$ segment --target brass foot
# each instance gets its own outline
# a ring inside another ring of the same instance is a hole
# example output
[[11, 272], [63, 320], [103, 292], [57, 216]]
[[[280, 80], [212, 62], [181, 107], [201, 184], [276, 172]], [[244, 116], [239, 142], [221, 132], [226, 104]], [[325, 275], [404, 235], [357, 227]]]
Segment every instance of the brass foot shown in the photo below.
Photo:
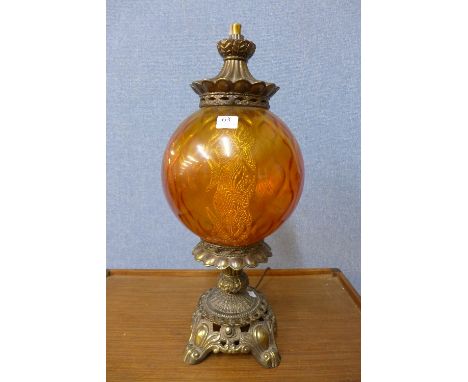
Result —
[[[276, 330], [276, 319], [270, 307], [263, 296], [253, 288], [248, 287], [239, 293], [228, 293], [219, 288], [212, 288], [201, 296], [197, 309], [193, 315], [192, 322], [192, 332], [184, 356], [184, 361], [189, 364], [198, 364], [211, 353], [251, 353], [260, 364], [268, 369], [278, 366], [280, 362], [280, 357], [274, 337]], [[225, 281], [226, 277], [222, 276], [220, 281]]]

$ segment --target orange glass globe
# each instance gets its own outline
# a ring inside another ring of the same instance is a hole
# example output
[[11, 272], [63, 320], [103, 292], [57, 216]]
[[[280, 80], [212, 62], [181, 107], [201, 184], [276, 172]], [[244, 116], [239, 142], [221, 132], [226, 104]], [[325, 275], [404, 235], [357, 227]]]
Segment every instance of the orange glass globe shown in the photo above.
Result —
[[[284, 123], [271, 112], [263, 108], [232, 106], [212, 106], [201, 108], [185, 120], [172, 136], [164, 153], [162, 172], [163, 185], [166, 196], [173, 211], [187, 228], [207, 242], [227, 246], [245, 246], [258, 242], [275, 231], [288, 217], [296, 206], [301, 194], [303, 182], [303, 160], [298, 144]], [[238, 128], [216, 128], [217, 116], [238, 116]]]

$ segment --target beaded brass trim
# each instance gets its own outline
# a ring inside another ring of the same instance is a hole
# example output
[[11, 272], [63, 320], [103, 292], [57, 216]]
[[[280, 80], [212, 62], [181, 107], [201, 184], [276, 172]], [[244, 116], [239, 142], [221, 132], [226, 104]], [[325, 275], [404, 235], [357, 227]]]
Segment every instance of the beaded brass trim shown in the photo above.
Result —
[[269, 98], [265, 96], [260, 96], [251, 94], [237, 93], [224, 93], [221, 92], [217, 93], [207, 93], [203, 94], [200, 98], [200, 107], [213, 106], [228, 106], [232, 105], [239, 106], [258, 107], [262, 108], [269, 109]]

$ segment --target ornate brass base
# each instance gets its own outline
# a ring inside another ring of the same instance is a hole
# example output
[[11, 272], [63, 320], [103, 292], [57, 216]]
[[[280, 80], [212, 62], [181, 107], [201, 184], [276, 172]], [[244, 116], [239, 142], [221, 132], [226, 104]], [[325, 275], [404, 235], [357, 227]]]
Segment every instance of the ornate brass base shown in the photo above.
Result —
[[210, 289], [201, 296], [192, 318], [191, 335], [185, 351], [184, 362], [191, 364], [197, 364], [207, 357], [208, 353], [251, 353], [262, 366], [269, 368], [278, 366], [280, 362], [280, 356], [275, 341], [274, 334], [276, 330], [276, 319], [268, 303], [261, 293], [248, 286], [248, 278], [244, 271], [227, 268], [221, 273], [218, 283], [218, 287]]

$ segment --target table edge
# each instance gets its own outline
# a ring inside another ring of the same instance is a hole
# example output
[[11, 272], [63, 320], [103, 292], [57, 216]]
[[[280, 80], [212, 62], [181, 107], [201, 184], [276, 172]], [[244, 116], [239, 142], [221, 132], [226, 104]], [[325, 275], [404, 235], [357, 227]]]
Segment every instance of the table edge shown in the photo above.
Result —
[[[289, 268], [287, 269], [269, 269], [267, 274], [274, 276], [289, 276], [312, 275], [319, 275], [328, 274], [339, 279], [341, 284], [358, 308], [361, 309], [361, 298], [359, 294], [349, 281], [341, 270], [337, 268]], [[147, 277], [156, 276], [199, 277], [204, 277], [208, 275], [212, 275], [219, 272], [215, 270], [174, 269], [106, 269], [106, 277], [119, 276], [143, 276]], [[247, 272], [252, 276], [261, 276], [265, 269], [251, 269]]]

